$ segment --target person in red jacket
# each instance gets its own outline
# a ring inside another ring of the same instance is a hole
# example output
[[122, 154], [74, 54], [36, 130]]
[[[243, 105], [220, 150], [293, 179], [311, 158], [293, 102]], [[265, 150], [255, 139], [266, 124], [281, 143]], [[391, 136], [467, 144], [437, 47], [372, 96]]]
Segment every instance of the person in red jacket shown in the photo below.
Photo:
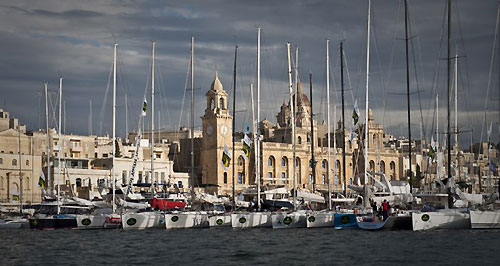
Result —
[[384, 200], [382, 204], [383, 210], [383, 218], [384, 222], [388, 217], [389, 211], [389, 202], [388, 204], [387, 200]]

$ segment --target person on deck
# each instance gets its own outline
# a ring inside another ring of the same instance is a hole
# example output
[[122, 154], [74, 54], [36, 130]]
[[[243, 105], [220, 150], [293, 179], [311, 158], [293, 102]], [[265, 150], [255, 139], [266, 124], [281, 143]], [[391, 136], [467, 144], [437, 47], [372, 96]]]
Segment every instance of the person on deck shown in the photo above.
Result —
[[383, 218], [384, 222], [388, 217], [389, 209], [389, 202], [388, 204], [387, 200], [384, 200], [382, 204], [383, 212]]

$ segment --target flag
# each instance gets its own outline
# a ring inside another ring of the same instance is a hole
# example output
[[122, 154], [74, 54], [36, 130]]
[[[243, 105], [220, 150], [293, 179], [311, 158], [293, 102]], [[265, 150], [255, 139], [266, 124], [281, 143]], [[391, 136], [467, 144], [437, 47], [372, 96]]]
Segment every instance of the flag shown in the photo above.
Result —
[[143, 103], [142, 111], [141, 115], [144, 116], [146, 116], [147, 110], [147, 101], [145, 97]]
[[45, 189], [46, 184], [44, 172], [42, 170], [39, 178], [38, 185], [42, 188], [40, 189]]
[[490, 140], [492, 131], [492, 123], [490, 123], [490, 125], [487, 131], [488, 138], [488, 142]]
[[356, 133], [354, 131], [350, 131], [349, 141], [352, 142], [355, 137], [356, 137]]
[[359, 110], [357, 102], [357, 100], [355, 100], [353, 113], [352, 116], [353, 122], [352, 120], [353, 124], [353, 127], [356, 126], [359, 120]]
[[228, 145], [224, 145], [223, 155], [222, 156], [222, 160], [221, 162], [224, 169], [227, 170], [230, 164], [231, 156], [229, 149], [227, 146]]
[[251, 141], [249, 137], [245, 134], [244, 137], [242, 145], [242, 153], [245, 160], [247, 160], [250, 156], [250, 152], [251, 148], [250, 147]]
[[436, 150], [436, 144], [432, 136], [431, 141], [431, 146], [429, 152], [429, 154], [430, 158], [434, 159], [435, 158]]

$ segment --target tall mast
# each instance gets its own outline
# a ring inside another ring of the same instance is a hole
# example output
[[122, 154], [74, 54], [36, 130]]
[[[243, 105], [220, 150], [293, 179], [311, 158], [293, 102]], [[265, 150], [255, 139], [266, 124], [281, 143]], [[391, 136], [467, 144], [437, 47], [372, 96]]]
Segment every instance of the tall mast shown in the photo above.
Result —
[[194, 35], [191, 40], [191, 120], [190, 118], [191, 126], [190, 134], [191, 140], [191, 183], [190, 181], [191, 187], [191, 192], [192, 198], [194, 195], [194, 142]]
[[62, 146], [61, 144], [62, 140], [61, 129], [61, 119], [62, 115], [61, 111], [62, 95], [62, 85], [63, 79], [64, 78], [60, 77], [59, 82], [59, 119], [58, 124], [58, 145], [58, 172], [57, 193], [57, 214], [60, 214], [60, 191], [61, 171], [61, 153], [62, 151], [60, 147]]
[[128, 128], [128, 103], [127, 94], [125, 94], [125, 138], [128, 144], [128, 131], [129, 133]]
[[235, 116], [236, 90], [236, 77], [237, 71], [236, 67], [237, 59], [237, 51], [238, 47], [236, 44], [235, 49], [234, 61], [233, 78], [233, 108], [232, 133], [232, 153], [233, 157], [232, 170], [232, 205], [233, 211], [235, 208], [235, 165], [236, 161], [235, 146], [235, 122], [236, 118]]
[[312, 97], [313, 99], [312, 88], [312, 73], [309, 73], [310, 97], [310, 117], [311, 137], [311, 163], [313, 184], [313, 192], [315, 191], [316, 179], [316, 175], [315, 168], [316, 164], [314, 154], [314, 132], [313, 115], [314, 117], [313, 108], [313, 102]]
[[371, 0], [368, 0], [368, 10], [367, 33], [367, 43], [366, 66], [366, 89], [365, 104], [366, 108], [365, 113], [365, 132], [364, 153], [364, 182], [366, 185], [367, 181], [368, 156], [368, 130], [369, 101], [369, 85], [370, 53], [370, 22]]
[[296, 146], [295, 125], [295, 113], [293, 101], [293, 88], [292, 77], [291, 62], [290, 47], [290, 43], [287, 43], [287, 48], [288, 70], [289, 89], [290, 101], [290, 105], [292, 117], [291, 116], [292, 132], [292, 141], [293, 153], [292, 157], [293, 171], [293, 202], [294, 210], [298, 209], [297, 208], [296, 191], [297, 188], [296, 185], [297, 181], [296, 170], [296, 157], [295, 150]]
[[453, 199], [451, 195], [451, 190], [454, 182], [452, 182], [451, 165], [451, 142], [450, 111], [450, 96], [451, 92], [450, 75], [450, 45], [451, 23], [451, 0], [448, 0], [447, 13], [448, 15], [447, 22], [447, 135], [446, 133], [447, 139], [447, 168], [449, 180], [449, 186], [450, 184], [448, 200], [449, 207], [453, 207]]
[[[332, 194], [330, 169], [331, 168], [330, 147], [330, 126], [330, 87], [329, 78], [330, 80], [329, 73], [329, 41], [327, 38], [326, 45], [326, 84], [327, 106], [327, 149], [328, 165], [327, 169], [328, 181], [328, 206], [330, 211], [332, 208], [332, 203], [331, 198]], [[335, 163], [334, 170], [336, 165]], [[334, 144], [334, 148], [335, 150], [335, 146]]]
[[344, 89], [344, 76], [343, 65], [344, 61], [343, 56], [344, 53], [343, 48], [343, 42], [340, 42], [340, 53], [341, 63], [340, 62], [341, 69], [341, 79], [342, 111], [342, 165], [342, 169], [343, 181], [344, 185], [343, 190], [344, 197], [346, 197], [347, 190], [346, 177], [346, 159], [345, 138], [345, 110]]
[[408, 125], [409, 147], [409, 173], [410, 193], [412, 190], [412, 148], [411, 127], [410, 104], [410, 91], [409, 74], [408, 43], [408, 14], [407, 0], [404, 1], [405, 9], [405, 41], [406, 63], [406, 76], [407, 98], [407, 117]]
[[[454, 80], [455, 78], [454, 87], [454, 103], [455, 121], [455, 130], [454, 134], [455, 140], [455, 145], [457, 148], [457, 153], [458, 151], [458, 144], [459, 146], [458, 137], [458, 47], [457, 49], [455, 59], [455, 65]], [[457, 159], [458, 157], [458, 152], [457, 154]]]
[[50, 136], [49, 121], [48, 100], [48, 83], [46, 82], [44, 83], [45, 93], [45, 105], [46, 121], [46, 125], [47, 139], [46, 143], [47, 147], [47, 185], [48, 195], [53, 195], [52, 187], [51, 182], [51, 171], [50, 161], [51, 151], [51, 141]]
[[[295, 78], [295, 91], [294, 93], [295, 97], [295, 101], [292, 102], [293, 108], [292, 116], [293, 120], [293, 129], [294, 141], [295, 145], [293, 145], [293, 157], [296, 158], [296, 135], [297, 137], [296, 128], [296, 118], [298, 107], [298, 100], [300, 96], [298, 95], [299, 79], [298, 71], [299, 61], [299, 49], [300, 48], [296, 47], [295, 54], [295, 72], [294, 70]], [[294, 193], [293, 197], [295, 198], [295, 202], [296, 202], [297, 194], [297, 183], [300, 179], [301, 181], [301, 176], [297, 176], [296, 171], [296, 159], [294, 159]]]
[[[436, 94], [436, 153], [440, 152], [439, 151], [439, 96], [440, 95]], [[436, 176], [439, 181], [440, 179], [440, 170], [439, 172], [440, 166], [440, 160], [437, 160], [436, 172]], [[438, 157], [439, 159], [439, 156]]]
[[17, 127], [18, 131], [18, 147], [19, 165], [19, 169], [20, 189], [19, 193], [20, 209], [20, 213], [23, 214], [23, 189], [24, 191], [23, 184], [22, 167], [22, 163], [21, 144], [21, 131], [20, 124], [19, 122]]
[[113, 137], [112, 144], [112, 169], [111, 173], [112, 175], [112, 210], [114, 214], [116, 211], [116, 204], [115, 199], [116, 201], [115, 188], [116, 182], [115, 172], [116, 140], [115, 130], [116, 122], [116, 118], [115, 120], [116, 114], [116, 70], [117, 52], [117, 48], [118, 44], [116, 42], [114, 45], [113, 69], [113, 93], [112, 116], [112, 139]]
[[154, 142], [155, 144], [154, 136], [155, 124], [154, 115], [155, 111], [154, 106], [155, 84], [155, 43], [153, 40], [152, 45], [152, 62], [151, 67], [152, 65], [151, 76], [151, 143], [151, 179], [150, 177], [151, 183], [150, 189], [151, 193], [151, 197], [153, 200], [154, 196], [154, 182], [155, 178], [154, 167]]
[[[255, 178], [257, 185], [258, 189], [260, 188], [259, 181], [258, 173], [257, 169], [258, 165], [257, 163], [258, 159], [258, 146], [257, 133], [257, 123], [255, 117], [255, 110], [254, 97], [253, 84], [250, 84], [251, 103], [252, 113], [252, 121], [254, 136], [253, 140], [254, 144], [254, 159], [256, 163], [255, 164], [256, 169], [255, 170]], [[260, 193], [258, 190], [257, 194], [260, 195]], [[260, 206], [260, 200], [259, 202], [259, 208]]]
[[260, 194], [260, 184], [261, 180], [260, 163], [260, 124], [259, 126], [260, 120], [260, 62], [260, 48], [261, 42], [260, 38], [261, 33], [261, 29], [259, 26], [258, 31], [257, 56], [257, 164], [256, 162], [257, 168], [257, 173], [258, 180], [257, 187], [257, 191], [258, 207], [260, 211], [261, 206], [260, 199], [261, 195]]

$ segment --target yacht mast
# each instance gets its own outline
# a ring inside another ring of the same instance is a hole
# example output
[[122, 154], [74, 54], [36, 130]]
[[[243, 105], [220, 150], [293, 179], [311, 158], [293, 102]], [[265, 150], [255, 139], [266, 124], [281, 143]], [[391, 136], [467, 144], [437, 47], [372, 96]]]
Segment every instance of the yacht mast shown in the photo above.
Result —
[[343, 42], [340, 42], [340, 58], [341, 64], [340, 62], [341, 72], [341, 84], [342, 106], [342, 159], [343, 157], [342, 162], [343, 163], [342, 168], [343, 181], [344, 185], [343, 190], [344, 197], [347, 197], [346, 170], [346, 159], [345, 138], [345, 110], [344, 89], [344, 77], [343, 62], [344, 64], [343, 57], [344, 53], [343, 48]]
[[260, 42], [261, 29], [259, 26], [258, 31], [257, 56], [257, 160], [256, 164], [257, 168], [257, 175], [258, 179], [257, 184], [257, 193], [258, 207], [260, 211], [261, 206], [260, 199], [261, 195], [260, 190], [261, 181], [260, 160], [260, 127], [259, 122], [260, 124], [260, 62], [260, 47], [261, 43]]
[[191, 120], [191, 130], [190, 134], [191, 140], [191, 183], [190, 181], [191, 189], [191, 196], [193, 199], [194, 195], [194, 178], [195, 180], [194, 173], [194, 35], [191, 40]]
[[58, 124], [58, 145], [58, 172], [57, 193], [57, 214], [60, 214], [60, 191], [61, 171], [61, 151], [62, 153], [61, 146], [62, 141], [61, 128], [61, 120], [62, 114], [61, 116], [62, 90], [62, 85], [63, 79], [64, 78], [60, 77], [59, 82], [59, 119]]
[[295, 113], [293, 101], [293, 90], [292, 77], [291, 62], [290, 47], [290, 43], [287, 43], [287, 48], [288, 70], [289, 89], [290, 101], [291, 114], [292, 136], [292, 141], [293, 153], [292, 157], [293, 171], [293, 202], [294, 210], [296, 210], [297, 209], [296, 190], [297, 189], [296, 184], [296, 164], [295, 159], [296, 161], [295, 154], [296, 141], [295, 130]]
[[44, 83], [45, 93], [45, 103], [46, 123], [46, 127], [47, 139], [46, 143], [47, 149], [47, 187], [48, 195], [53, 195], [52, 187], [51, 182], [51, 171], [50, 160], [51, 154], [51, 142], [49, 124], [48, 93], [48, 83], [46, 82]]
[[436, 170], [436, 174], [437, 180], [441, 180], [440, 175], [440, 161], [442, 160], [439, 160], [440, 157], [438, 153], [439, 153], [439, 96], [440, 95], [436, 94], [436, 146], [436, 151], [435, 151], [437, 155], [436, 155], [438, 160], [437, 161]]
[[[257, 128], [255, 116], [254, 92], [253, 88], [253, 85], [251, 82], [250, 87], [251, 100], [252, 116], [252, 121], [254, 136], [253, 140], [254, 144], [254, 154], [255, 158], [254, 159], [256, 163], [255, 164], [255, 178], [257, 185], [258, 189], [260, 188], [257, 167], [258, 155], [258, 151]], [[260, 195], [260, 192], [257, 192], [258, 196]], [[258, 202], [259, 206], [260, 208], [260, 202], [259, 204]]]
[[451, 0], [448, 0], [447, 11], [448, 16], [447, 19], [447, 78], [447, 135], [446, 133], [447, 139], [447, 170], [449, 181], [449, 190], [448, 201], [449, 207], [453, 207], [453, 199], [451, 194], [454, 183], [452, 179], [451, 168], [451, 143], [450, 112], [450, 96], [451, 92], [450, 75], [450, 44], [451, 22]]
[[152, 45], [152, 61], [151, 68], [152, 66], [151, 75], [151, 143], [151, 175], [150, 180], [151, 184], [150, 187], [151, 195], [151, 199], [155, 198], [154, 197], [154, 185], [155, 181], [154, 162], [155, 153], [154, 155], [154, 147], [155, 141], [154, 136], [155, 124], [154, 115], [155, 111], [154, 106], [155, 84], [155, 43], [153, 40]]
[[118, 44], [116, 42], [114, 45], [113, 69], [113, 94], [112, 115], [113, 115], [112, 120], [112, 172], [111, 170], [112, 178], [112, 210], [114, 214], [116, 211], [116, 195], [115, 188], [116, 184], [115, 169], [116, 136], [115, 134], [116, 118], [115, 120], [116, 114], [116, 70], [117, 52], [117, 48]]
[[[454, 104], [455, 111], [454, 109], [455, 115], [455, 130], [454, 134], [455, 140], [455, 146], [457, 147], [457, 151], [458, 153], [458, 144], [459, 146], [458, 137], [458, 47], [457, 49], [455, 59], [455, 67], [454, 80], [455, 78], [454, 87], [454, 100], [455, 106]], [[458, 154], [457, 153], [457, 158], [458, 158]]]
[[406, 78], [407, 96], [407, 117], [408, 125], [409, 147], [409, 173], [410, 193], [412, 190], [412, 185], [413, 187], [412, 180], [412, 144], [411, 131], [410, 100], [410, 88], [409, 75], [408, 42], [408, 14], [407, 0], [404, 1], [405, 13], [405, 41], [406, 63]]
[[315, 192], [316, 178], [316, 170], [315, 172], [316, 163], [314, 155], [314, 130], [313, 115], [314, 117], [313, 109], [313, 105], [312, 100], [313, 96], [312, 91], [312, 73], [309, 73], [310, 97], [310, 116], [311, 136], [311, 158], [312, 178], [312, 184], [313, 190], [312, 188], [313, 193]]
[[234, 211], [235, 207], [235, 165], [236, 161], [235, 146], [235, 124], [236, 116], [235, 118], [236, 90], [236, 77], [237, 71], [236, 67], [237, 59], [237, 51], [238, 47], [236, 44], [235, 49], [234, 61], [233, 78], [233, 108], [232, 133], [232, 152], [233, 156], [232, 171], [232, 208]]
[[[330, 150], [330, 129], [331, 131], [330, 124], [330, 87], [329, 78], [330, 80], [329, 73], [329, 41], [327, 38], [326, 45], [326, 80], [327, 114], [327, 150], [328, 164], [327, 168], [328, 182], [328, 207], [330, 211], [332, 208], [332, 203], [331, 198], [332, 194], [330, 169], [331, 165]], [[334, 144], [334, 148], [335, 150], [335, 146]]]
[[366, 108], [365, 113], [365, 131], [364, 154], [364, 184], [368, 183], [367, 182], [368, 155], [368, 130], [369, 101], [369, 77], [370, 71], [369, 73], [370, 67], [370, 22], [371, 0], [368, 0], [368, 10], [367, 33], [367, 43], [366, 66], [366, 89], [365, 104]]

